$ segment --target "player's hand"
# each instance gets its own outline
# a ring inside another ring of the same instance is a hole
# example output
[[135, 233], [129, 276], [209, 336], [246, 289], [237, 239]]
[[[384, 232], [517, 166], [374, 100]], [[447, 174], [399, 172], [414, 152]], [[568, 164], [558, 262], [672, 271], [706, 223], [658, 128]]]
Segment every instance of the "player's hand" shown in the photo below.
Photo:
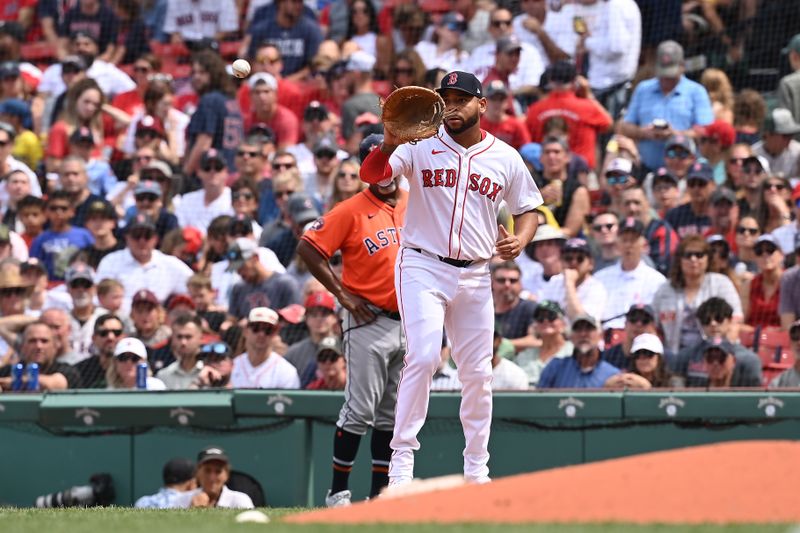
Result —
[[341, 304], [355, 319], [358, 324], [363, 324], [371, 322], [377, 318], [375, 314], [368, 306], [368, 301], [345, 290], [339, 300]]
[[515, 235], [509, 233], [502, 223], [499, 227], [499, 237], [496, 243], [497, 252], [503, 260], [513, 260], [521, 253], [522, 247], [519, 238]]
[[404, 144], [386, 128], [384, 128], [384, 137], [383, 144], [389, 147], [395, 147]]

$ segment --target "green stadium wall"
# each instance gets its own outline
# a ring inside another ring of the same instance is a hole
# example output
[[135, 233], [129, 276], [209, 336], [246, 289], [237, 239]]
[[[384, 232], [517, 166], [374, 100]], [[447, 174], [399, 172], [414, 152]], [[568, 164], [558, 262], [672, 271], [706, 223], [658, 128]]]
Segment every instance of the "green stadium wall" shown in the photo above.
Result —
[[[235, 469], [251, 474], [262, 483], [270, 507], [321, 505], [330, 480], [333, 428], [343, 398], [340, 393], [248, 390], [207, 392], [75, 392], [0, 396], [0, 451], [3, 463], [0, 485], [0, 505], [31, 506], [37, 496], [85, 484], [92, 473], [107, 472], [113, 476], [117, 505], [130, 505], [140, 496], [156, 492], [161, 484], [161, 468], [166, 461], [179, 455], [193, 458], [201, 448], [213, 444], [226, 448]], [[497, 477], [660, 450], [724, 441], [760, 439], [800, 439], [800, 392], [749, 391], [717, 392], [544, 392], [495, 394], [491, 450], [491, 476]], [[458, 417], [459, 395], [445, 393], [433, 395], [427, 422], [420, 436], [422, 447], [417, 454], [416, 475], [423, 478], [461, 472], [463, 437]], [[370, 478], [369, 435], [363, 439], [351, 483], [356, 500], [367, 496]]]

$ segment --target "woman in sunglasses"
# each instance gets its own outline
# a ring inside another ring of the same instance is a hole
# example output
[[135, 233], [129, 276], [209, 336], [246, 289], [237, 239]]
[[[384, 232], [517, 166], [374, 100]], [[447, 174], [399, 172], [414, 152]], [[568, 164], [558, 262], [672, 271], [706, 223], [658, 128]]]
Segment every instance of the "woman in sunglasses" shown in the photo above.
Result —
[[784, 272], [783, 265], [784, 255], [775, 237], [769, 234], [764, 234], [757, 239], [754, 248], [758, 272], [754, 278], [743, 286], [741, 293], [743, 310], [745, 314], [745, 323], [742, 328], [751, 330], [757, 327], [766, 328], [779, 328], [781, 324], [778, 310], [781, 280]]
[[622, 372], [610, 377], [605, 384], [605, 388], [622, 388], [645, 389], [669, 387], [671, 383], [671, 377], [666, 364], [663, 345], [660, 338], [656, 335], [651, 333], [644, 333], [634, 338], [631, 349], [632, 367], [629, 372]]
[[775, 176], [769, 176], [761, 182], [759, 203], [756, 212], [756, 216], [760, 226], [767, 234], [782, 226], [792, 223], [792, 211], [790, 206], [791, 194], [791, 187], [789, 182], [786, 178]]
[[723, 235], [717, 234], [709, 235], [706, 240], [709, 245], [709, 263], [708, 272], [718, 273], [727, 276], [733, 283], [737, 291], [741, 295], [741, 285], [738, 277], [735, 273], [732, 266], [732, 253], [730, 245]]
[[697, 344], [703, 336], [696, 315], [697, 308], [706, 300], [715, 296], [725, 299], [733, 309], [733, 320], [735, 324], [741, 324], [743, 317], [741, 301], [733, 283], [726, 275], [709, 272], [710, 247], [703, 237], [696, 235], [691, 235], [684, 238], [678, 246], [669, 274], [669, 279], [656, 292], [652, 305], [663, 328], [665, 348], [670, 352], [676, 353], [686, 347]]
[[354, 158], [341, 163], [337, 172], [334, 177], [333, 190], [331, 197], [329, 211], [337, 204], [354, 196], [361, 191], [367, 188], [367, 184], [361, 181], [359, 177], [360, 165]]
[[395, 55], [394, 63], [391, 72], [392, 87], [397, 87], [397, 88], [415, 85], [420, 86], [424, 86], [425, 66], [418, 53], [410, 47]]
[[[147, 365], [147, 353], [145, 345], [138, 339], [130, 337], [119, 340], [115, 348], [113, 359], [107, 370], [106, 375], [107, 388], [115, 390], [138, 389], [137, 381], [138, 366], [143, 363]], [[165, 390], [166, 386], [161, 380], [152, 376], [152, 373], [148, 365], [145, 390]]]
[[734, 269], [739, 279], [743, 282], [749, 281], [758, 272], [758, 268], [754, 247], [758, 238], [762, 233], [761, 229], [755, 217], [747, 215], [740, 218], [736, 228], [736, 233], [735, 240], [737, 253], [733, 261]]
[[724, 186], [736, 191], [741, 190], [744, 186], [744, 179], [743, 164], [745, 160], [753, 155], [751, 147], [748, 144], [734, 144], [730, 149], [725, 162], [725, 173], [726, 177]]

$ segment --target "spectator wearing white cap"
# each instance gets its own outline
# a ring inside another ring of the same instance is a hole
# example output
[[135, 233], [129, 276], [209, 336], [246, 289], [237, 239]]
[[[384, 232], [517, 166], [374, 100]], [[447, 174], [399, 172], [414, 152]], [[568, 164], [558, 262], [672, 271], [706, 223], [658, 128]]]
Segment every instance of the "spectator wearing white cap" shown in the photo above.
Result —
[[612, 388], [648, 389], [671, 386], [671, 377], [665, 360], [663, 344], [658, 336], [652, 333], [643, 333], [634, 339], [631, 348], [631, 356], [633, 360], [633, 368], [628, 372], [623, 372], [613, 375], [605, 382], [604, 387]]
[[265, 124], [274, 132], [276, 148], [280, 150], [298, 143], [300, 138], [300, 124], [298, 118], [290, 109], [279, 103], [277, 98], [278, 82], [272, 74], [265, 72], [260, 72], [251, 76], [247, 82], [250, 88], [250, 109], [246, 111], [244, 119], [244, 130], [248, 132], [253, 125], [261, 123]]
[[516, 261], [521, 270], [522, 287], [533, 300], [541, 300], [543, 294], [555, 275], [562, 272], [561, 253], [562, 247], [567, 238], [561, 231], [549, 225], [545, 224], [539, 226], [534, 237], [525, 249], [523, 254], [517, 257]]
[[[128, 337], [120, 340], [115, 347], [113, 360], [107, 371], [106, 377], [108, 389], [120, 390], [137, 388], [137, 372], [139, 364], [147, 364], [147, 351], [145, 346], [139, 339]], [[161, 380], [152, 376], [148, 366], [146, 381], [146, 390], [166, 390], [165, 385]]]
[[347, 78], [351, 95], [343, 104], [341, 114], [342, 120], [341, 127], [343, 136], [347, 142], [348, 152], [357, 153], [359, 145], [362, 139], [360, 135], [353, 135], [357, 133], [355, 125], [356, 118], [365, 113], [371, 113], [377, 116], [381, 116], [380, 98], [372, 89], [373, 71], [375, 64], [375, 57], [364, 51], [359, 50], [352, 53], [347, 61]]
[[255, 307], [249, 313], [246, 327], [244, 333], [246, 352], [236, 357], [233, 362], [233, 370], [231, 376], [231, 385], [236, 388], [298, 389], [300, 385], [299, 376], [294, 366], [274, 351], [273, 346], [278, 341], [279, 321], [279, 315], [272, 309], [264, 307]]

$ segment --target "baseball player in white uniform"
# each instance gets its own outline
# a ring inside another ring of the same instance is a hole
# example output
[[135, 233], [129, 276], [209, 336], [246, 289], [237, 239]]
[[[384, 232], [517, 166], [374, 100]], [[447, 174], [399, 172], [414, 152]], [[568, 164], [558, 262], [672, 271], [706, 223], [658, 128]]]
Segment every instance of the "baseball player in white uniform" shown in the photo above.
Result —
[[[413, 479], [414, 451], [419, 449], [418, 434], [426, 419], [432, 378], [439, 365], [443, 326], [452, 344], [452, 353], [463, 388], [460, 415], [465, 436], [464, 475], [467, 482], [488, 483], [488, 448], [492, 410], [491, 388], [494, 314], [488, 261], [495, 253], [505, 260], [515, 259], [535, 234], [538, 220], [533, 210], [542, 203], [542, 197], [517, 151], [480, 128], [480, 117], [487, 108], [480, 81], [472, 74], [456, 70], [444, 76], [438, 91], [446, 103], [444, 123], [436, 136], [411, 144], [402, 144], [387, 130], [380, 150], [375, 150], [365, 159], [360, 178], [367, 182], [384, 182], [402, 174], [408, 178], [410, 188], [406, 219], [395, 269], [395, 283], [399, 307], [407, 339], [407, 350], [398, 389], [389, 477], [390, 486], [408, 483]], [[514, 234], [496, 223], [501, 201], [506, 200], [514, 219]]]

